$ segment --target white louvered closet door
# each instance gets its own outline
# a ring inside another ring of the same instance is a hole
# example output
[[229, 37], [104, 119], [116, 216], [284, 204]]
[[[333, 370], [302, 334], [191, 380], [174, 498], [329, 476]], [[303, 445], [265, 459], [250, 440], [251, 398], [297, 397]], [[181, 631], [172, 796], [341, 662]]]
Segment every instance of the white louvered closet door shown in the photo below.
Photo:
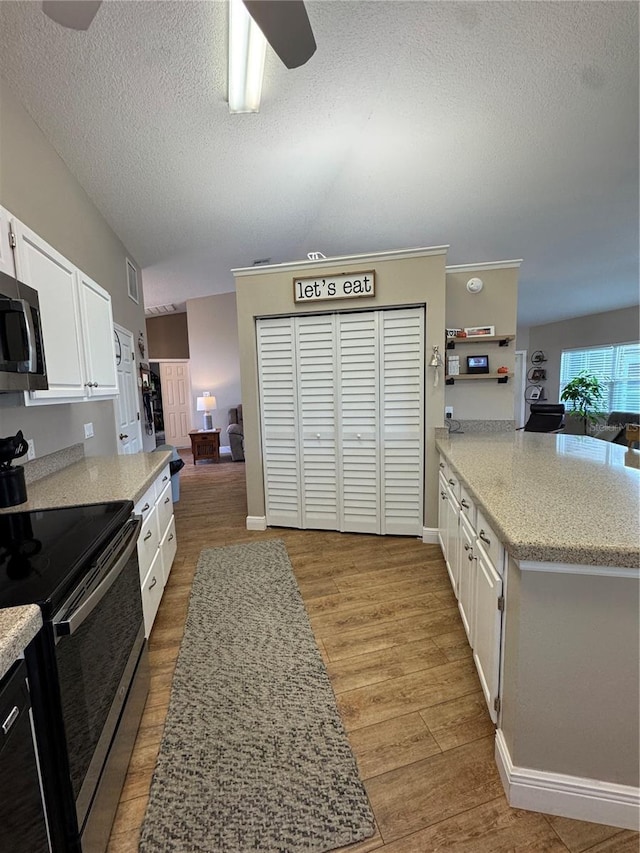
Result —
[[296, 317], [296, 341], [298, 361], [298, 399], [300, 464], [302, 488], [302, 528], [340, 530], [339, 507], [339, 455], [337, 451], [337, 415], [335, 329], [335, 315]]
[[380, 396], [381, 534], [420, 535], [423, 524], [424, 440], [424, 308], [382, 311], [379, 315], [380, 339]]
[[299, 471], [297, 376], [294, 324], [294, 317], [257, 320], [257, 338], [261, 407], [263, 467], [265, 487], [266, 521], [268, 525], [295, 527], [301, 527], [301, 493]]
[[378, 311], [336, 315], [337, 345], [339, 430], [342, 470], [342, 525], [339, 529], [346, 532], [380, 533], [380, 478], [379, 441], [379, 376]]

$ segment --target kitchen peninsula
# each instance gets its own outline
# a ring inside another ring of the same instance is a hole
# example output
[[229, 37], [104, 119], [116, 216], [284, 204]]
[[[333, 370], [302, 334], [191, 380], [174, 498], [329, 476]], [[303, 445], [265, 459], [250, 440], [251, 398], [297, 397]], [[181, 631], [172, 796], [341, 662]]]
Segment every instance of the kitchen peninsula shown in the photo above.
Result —
[[503, 434], [457, 435], [435, 439], [440, 455], [440, 539], [485, 694], [497, 724], [495, 756], [509, 802], [512, 806], [637, 829], [639, 809], [639, 654], [640, 473], [625, 464], [625, 448], [590, 437], [512, 432]]

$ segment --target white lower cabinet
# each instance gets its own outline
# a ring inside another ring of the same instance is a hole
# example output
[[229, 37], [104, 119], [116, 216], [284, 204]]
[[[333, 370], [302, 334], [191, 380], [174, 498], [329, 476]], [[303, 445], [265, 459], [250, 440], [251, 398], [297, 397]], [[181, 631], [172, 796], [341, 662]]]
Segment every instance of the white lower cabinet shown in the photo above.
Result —
[[476, 571], [475, 570], [476, 564], [474, 552], [475, 538], [473, 529], [464, 516], [460, 516], [460, 547], [459, 554], [458, 605], [462, 620], [470, 645], [474, 646], [474, 619], [475, 611], [474, 607]]
[[461, 619], [469, 642], [491, 718], [495, 724], [498, 718], [502, 629], [504, 610], [503, 582], [505, 550], [481, 509], [476, 505], [465, 485], [459, 482], [457, 475], [451, 470], [446, 460], [441, 456], [438, 485], [439, 491], [439, 538], [453, 590], [457, 598]]
[[492, 721], [497, 724], [498, 714], [497, 700], [499, 693], [500, 650], [502, 618], [504, 608], [503, 587], [503, 580], [481, 548], [477, 547], [475, 560], [476, 574], [473, 626], [473, 656]]
[[143, 521], [137, 545], [145, 629], [145, 637], [149, 637], [175, 555], [177, 546], [176, 539], [169, 466], [167, 465], [134, 506], [134, 513], [142, 517]]

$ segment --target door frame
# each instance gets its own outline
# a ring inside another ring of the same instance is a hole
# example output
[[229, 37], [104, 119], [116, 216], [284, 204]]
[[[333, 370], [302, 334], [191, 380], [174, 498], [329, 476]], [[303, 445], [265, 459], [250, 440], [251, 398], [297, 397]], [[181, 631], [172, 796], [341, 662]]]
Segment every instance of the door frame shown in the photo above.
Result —
[[[524, 426], [526, 417], [526, 406], [525, 397], [527, 362], [527, 350], [515, 350], [514, 375], [514, 417], [516, 429]], [[520, 364], [518, 362], [518, 356], [522, 356]]]
[[[135, 346], [135, 338], [132, 332], [114, 321], [113, 326], [114, 331], [130, 336], [132, 343], [132, 360], [133, 368], [132, 372], [133, 392], [133, 398], [135, 402], [135, 411], [137, 416], [138, 444], [140, 448], [139, 452], [143, 452], [143, 443], [141, 423], [140, 400], [140, 391], [138, 381], [138, 363], [136, 359]], [[118, 432], [120, 428], [118, 422], [118, 400], [114, 398], [114, 403], [113, 407], [114, 415], [116, 438], [116, 445], [118, 449], [118, 453], [120, 456], [120, 443], [118, 439]]]

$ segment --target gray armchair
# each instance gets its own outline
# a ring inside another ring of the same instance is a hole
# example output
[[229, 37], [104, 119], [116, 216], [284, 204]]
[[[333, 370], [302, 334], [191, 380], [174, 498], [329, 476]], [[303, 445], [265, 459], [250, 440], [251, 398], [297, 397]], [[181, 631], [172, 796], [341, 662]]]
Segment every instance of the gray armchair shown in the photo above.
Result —
[[229, 409], [229, 425], [227, 429], [232, 458], [232, 461], [244, 461], [243, 421], [242, 408], [241, 404], [236, 407]]

